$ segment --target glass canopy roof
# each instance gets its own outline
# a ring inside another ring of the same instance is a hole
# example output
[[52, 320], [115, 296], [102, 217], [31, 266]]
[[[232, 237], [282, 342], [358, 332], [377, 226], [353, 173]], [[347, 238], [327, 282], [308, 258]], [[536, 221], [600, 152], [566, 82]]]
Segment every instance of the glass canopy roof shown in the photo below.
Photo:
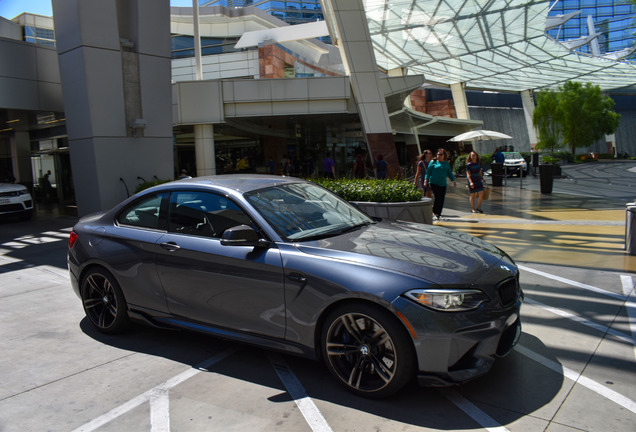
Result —
[[371, 37], [378, 65], [387, 70], [406, 68], [409, 74], [423, 74], [427, 81], [442, 84], [465, 83], [467, 89], [515, 91], [558, 87], [568, 80], [588, 82], [599, 85], [603, 91], [636, 85], [636, 64], [597, 58], [569, 51], [546, 35], [545, 26], [550, 2], [542, 0], [363, 0]]

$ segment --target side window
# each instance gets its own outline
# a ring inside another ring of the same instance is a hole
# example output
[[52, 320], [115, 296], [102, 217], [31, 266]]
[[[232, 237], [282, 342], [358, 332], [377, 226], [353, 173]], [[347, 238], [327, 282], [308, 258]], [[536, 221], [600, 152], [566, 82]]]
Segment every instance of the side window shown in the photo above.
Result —
[[122, 225], [153, 229], [160, 229], [160, 220], [159, 218], [162, 200], [165, 195], [160, 194], [158, 195], [151, 195], [133, 203], [122, 211], [117, 218], [117, 222]]
[[220, 238], [226, 229], [242, 224], [251, 225], [251, 219], [241, 208], [228, 198], [216, 194], [192, 191], [181, 191], [171, 193], [169, 221], [169, 232], [216, 238]]

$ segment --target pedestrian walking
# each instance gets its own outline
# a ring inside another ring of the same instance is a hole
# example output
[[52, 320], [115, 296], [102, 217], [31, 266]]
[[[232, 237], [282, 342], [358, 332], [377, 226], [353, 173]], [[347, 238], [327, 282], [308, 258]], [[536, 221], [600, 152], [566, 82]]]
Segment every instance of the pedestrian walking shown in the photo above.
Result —
[[456, 186], [455, 178], [447, 158], [448, 157], [444, 149], [439, 149], [436, 154], [436, 159], [432, 160], [428, 167], [426, 172], [424, 185], [425, 187], [430, 185], [434, 196], [433, 210], [434, 220], [441, 220], [445, 197], [447, 184], [447, 178], [453, 181], [453, 186]]
[[387, 178], [387, 168], [388, 164], [384, 159], [382, 154], [381, 154], [377, 156], [376, 167], [376, 171], [377, 179], [379, 179], [383, 180]]
[[354, 164], [353, 173], [355, 178], [358, 179], [365, 179], [366, 177], [366, 170], [364, 158], [362, 153], [358, 153], [357, 152], [356, 157]]
[[421, 190], [424, 197], [431, 198], [432, 194], [430, 186], [424, 186], [426, 172], [429, 165], [432, 159], [432, 152], [429, 150], [425, 150], [417, 159], [415, 179], [414, 180], [416, 186]]
[[492, 153], [492, 158], [495, 164], [496, 163], [503, 164], [505, 160], [505, 157], [502, 152], [500, 147], [496, 147], [496, 148], [493, 154]]
[[[469, 192], [470, 196], [469, 200], [472, 213], [484, 213], [481, 209], [481, 205], [484, 195], [484, 182], [482, 169], [479, 155], [473, 151], [468, 155], [468, 161], [466, 165], [466, 174], [469, 186]], [[477, 198], [477, 205], [475, 208], [475, 201]]]
[[323, 173], [324, 177], [329, 178], [335, 178], [335, 164], [332, 158], [331, 157], [331, 153], [327, 151], [323, 164]]

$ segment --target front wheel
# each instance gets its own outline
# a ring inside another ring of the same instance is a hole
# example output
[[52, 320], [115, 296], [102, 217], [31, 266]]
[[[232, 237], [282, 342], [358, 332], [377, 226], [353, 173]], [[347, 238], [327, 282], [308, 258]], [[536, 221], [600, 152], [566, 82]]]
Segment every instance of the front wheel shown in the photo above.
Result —
[[103, 269], [97, 268], [88, 271], [82, 279], [80, 291], [84, 310], [92, 325], [100, 332], [110, 334], [121, 332], [127, 328], [129, 324], [129, 320], [126, 302], [120, 287], [115, 279], [110, 273]]
[[380, 398], [389, 396], [397, 392], [414, 376], [415, 366], [412, 343], [401, 323], [389, 312], [377, 306], [364, 304], [344, 305], [331, 312], [325, 322], [322, 332], [322, 353], [329, 371], [350, 391], [364, 397]]

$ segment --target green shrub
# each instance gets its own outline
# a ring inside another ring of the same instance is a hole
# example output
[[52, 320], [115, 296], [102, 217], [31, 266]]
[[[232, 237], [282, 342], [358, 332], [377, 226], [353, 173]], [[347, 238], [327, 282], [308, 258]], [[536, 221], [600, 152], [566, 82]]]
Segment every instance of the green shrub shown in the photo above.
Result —
[[550, 156], [542, 156], [542, 162], [545, 164], [556, 164], [560, 159], [556, 157]]
[[[456, 174], [463, 175], [465, 174], [468, 154], [464, 154], [457, 157], [455, 161], [453, 166], [453, 170]], [[484, 167], [492, 163], [492, 156], [489, 154], [480, 155], [480, 163], [483, 169], [485, 169]]]
[[567, 161], [569, 163], [570, 163], [574, 162], [574, 158], [573, 154], [569, 151], [562, 150], [560, 151], [556, 151], [551, 155], [561, 160]]
[[421, 191], [411, 182], [403, 180], [374, 180], [352, 179], [340, 179], [312, 178], [311, 181], [328, 189], [348, 201], [377, 202], [395, 202], [418, 201], [422, 198]]
[[164, 180], [158, 179], [157, 179], [150, 181], [146, 181], [138, 185], [135, 190], [135, 193], [137, 193], [154, 186], [172, 181], [172, 180], [168, 179]]
[[454, 163], [453, 170], [455, 173], [459, 173], [461, 174], [465, 173], [467, 160], [468, 155], [461, 155], [456, 158], [456, 159]]

